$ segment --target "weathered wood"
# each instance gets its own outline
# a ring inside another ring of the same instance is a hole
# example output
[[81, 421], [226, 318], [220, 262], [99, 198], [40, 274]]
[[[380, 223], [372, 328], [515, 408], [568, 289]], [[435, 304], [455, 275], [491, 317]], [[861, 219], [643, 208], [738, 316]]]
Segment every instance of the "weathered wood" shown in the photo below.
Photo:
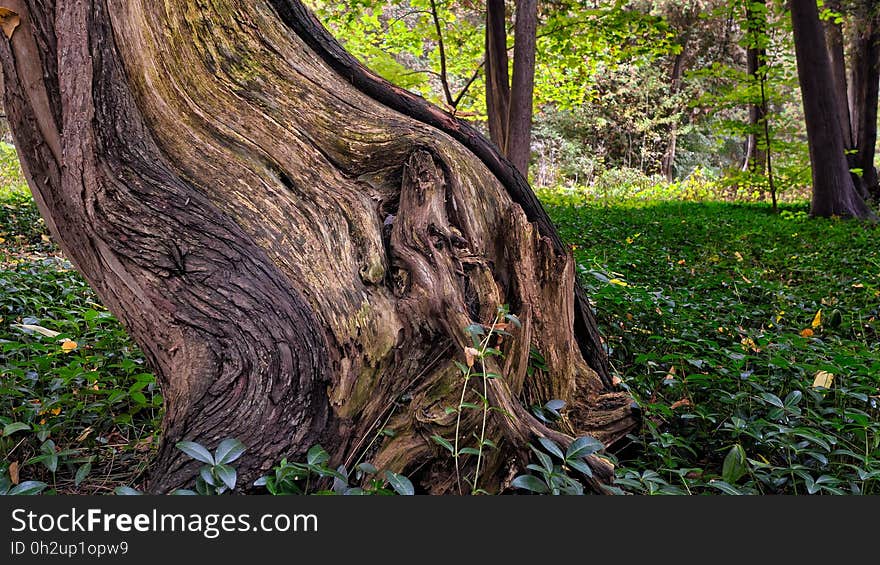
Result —
[[[55, 238], [142, 348], [156, 371], [166, 402], [163, 444], [152, 471], [151, 489], [163, 492], [186, 484], [194, 469], [172, 445], [183, 438], [211, 446], [232, 435], [250, 447], [237, 469], [244, 484], [287, 455], [296, 455], [320, 441], [338, 464], [364, 455], [399, 472], [420, 469], [418, 479], [434, 492], [453, 491], [448, 456], [429, 437], [450, 434], [447, 407], [456, 405], [461, 379], [452, 361], [463, 358], [466, 325], [487, 321], [503, 303], [527, 322], [503, 343], [505, 379], [493, 380], [490, 398], [511, 416], [492, 412], [488, 436], [499, 444], [486, 461], [487, 484], [500, 486], [500, 471], [535, 434], [565, 439], [586, 432], [612, 443], [637, 423], [627, 395], [611, 390], [598, 335], [587, 300], [577, 286], [573, 261], [524, 179], [475, 130], [368, 73], [334, 42], [299, 2], [226, 0], [192, 1], [102, 0], [54, 3], [49, 0], [18, 0], [9, 8], [21, 15], [21, 27], [0, 46], [10, 121], [31, 188]], [[553, 398], [568, 401], [566, 432], [549, 429], [529, 414], [526, 405]], [[542, 351], [551, 370], [526, 374], [529, 347]], [[611, 477], [607, 461], [593, 457], [597, 488]], [[398, 433], [374, 442], [382, 425]], [[474, 425], [469, 415], [463, 422], [469, 437]]]

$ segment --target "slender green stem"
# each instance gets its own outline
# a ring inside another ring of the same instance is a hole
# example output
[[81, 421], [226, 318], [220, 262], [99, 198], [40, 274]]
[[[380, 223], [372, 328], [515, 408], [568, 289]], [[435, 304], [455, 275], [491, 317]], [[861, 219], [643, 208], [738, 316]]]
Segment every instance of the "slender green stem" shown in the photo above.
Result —
[[[485, 394], [487, 387], [485, 365], [482, 360], [484, 357], [490, 340], [500, 319], [497, 313], [489, 331], [479, 345], [477, 357], [483, 370], [484, 391], [483, 422], [482, 432], [478, 449], [478, 455], [476, 471], [472, 492], [476, 490], [484, 438], [488, 407], [486, 405]], [[464, 375], [464, 380], [457, 410], [453, 451], [457, 486], [460, 494], [463, 494], [461, 479], [459, 452], [460, 432], [463, 406], [467, 389], [467, 385], [472, 373], [472, 367], [468, 367]]]

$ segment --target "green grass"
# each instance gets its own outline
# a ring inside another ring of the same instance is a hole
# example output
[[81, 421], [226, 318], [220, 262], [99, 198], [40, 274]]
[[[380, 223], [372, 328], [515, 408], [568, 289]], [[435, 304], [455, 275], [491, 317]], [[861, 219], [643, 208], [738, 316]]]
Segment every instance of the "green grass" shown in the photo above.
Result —
[[[805, 206], [785, 205], [782, 215], [772, 215], [766, 206], [715, 202], [687, 203], [647, 201], [604, 205], [564, 191], [543, 191], [540, 195], [564, 237], [572, 245], [582, 279], [593, 298], [615, 372], [644, 409], [644, 426], [609, 454], [617, 461], [619, 487], [634, 493], [880, 493], [880, 345], [880, 256], [877, 227], [844, 221], [807, 219]], [[129, 483], [150, 458], [158, 431], [162, 399], [139, 351], [50, 239], [6, 146], [0, 151], [0, 278], [0, 486], [2, 493], [13, 478], [48, 482], [48, 491], [98, 493]], [[813, 387], [822, 371], [834, 376], [829, 388]]]
[[[572, 244], [582, 277], [594, 301], [616, 373], [645, 409], [645, 426], [618, 450], [620, 485], [637, 492], [880, 493], [880, 427], [878, 405], [880, 390], [880, 254], [877, 227], [848, 221], [807, 219], [805, 206], [786, 206], [780, 216], [770, 215], [768, 206], [713, 203], [588, 204], [569, 193], [544, 192], [542, 198], [565, 239]], [[834, 375], [830, 390], [812, 386], [820, 370]]]

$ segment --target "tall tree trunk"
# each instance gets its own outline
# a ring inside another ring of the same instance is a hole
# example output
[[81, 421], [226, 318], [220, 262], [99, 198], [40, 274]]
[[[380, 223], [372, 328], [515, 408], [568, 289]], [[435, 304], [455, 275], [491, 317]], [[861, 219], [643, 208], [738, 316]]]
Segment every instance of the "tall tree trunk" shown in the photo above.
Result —
[[852, 26], [850, 91], [849, 108], [852, 119], [852, 134], [857, 150], [853, 166], [862, 170], [861, 183], [865, 192], [870, 194], [876, 199], [880, 199], [880, 189], [877, 171], [874, 165], [877, 138], [878, 96], [880, 81], [880, 3], [875, 0], [862, 0]]
[[534, 81], [536, 58], [537, 12], [537, 0], [516, 0], [515, 44], [510, 106], [508, 152], [508, 157], [524, 177], [528, 178], [528, 170], [531, 153], [531, 133], [533, 113]]
[[[844, 145], [847, 150], [854, 148], [855, 142], [852, 133], [848, 103], [848, 99], [846, 63], [843, 32], [841, 23], [833, 19], [823, 21], [828, 56], [833, 78], [831, 85], [835, 92], [837, 118], [840, 125]], [[830, 10], [841, 13], [840, 0], [826, 0], [826, 7]]]
[[[676, 54], [670, 74], [670, 93], [673, 97], [680, 91], [682, 79], [684, 75], [686, 60], [689, 55], [687, 51], [690, 43], [692, 30], [692, 23], [698, 12], [698, 7], [690, 1], [684, 9], [684, 15], [683, 32], [680, 51]], [[678, 124], [674, 120], [670, 125], [669, 137], [666, 150], [661, 161], [661, 174], [670, 182], [674, 180], [674, 164], [677, 151]]]
[[[746, 22], [747, 44], [746, 52], [747, 72], [752, 83], [762, 89], [766, 78], [766, 50], [764, 46], [767, 20], [766, 7], [762, 1], [763, 9], [754, 9], [752, 0], [746, 0]], [[761, 99], [749, 105], [749, 130], [745, 155], [742, 170], [760, 175], [765, 173], [767, 159], [766, 152], [759, 147], [764, 136], [764, 129], [763, 125], [767, 114], [765, 101], [763, 95]]]
[[792, 0], [791, 8], [799, 81], [801, 87], [812, 170], [813, 185], [811, 215], [827, 217], [834, 215], [861, 218], [873, 216], [864, 200], [857, 191], [849, 172], [842, 131], [839, 121], [837, 95], [836, 89], [827, 87], [834, 79], [815, 0]]
[[486, 49], [485, 64], [486, 86], [486, 101], [489, 131], [492, 140], [504, 155], [508, 154], [508, 142], [510, 102], [511, 96], [510, 92], [509, 61], [507, 51], [507, 26], [505, 0], [487, 0], [486, 7]]
[[[519, 316], [523, 325], [499, 345], [505, 356], [487, 361], [487, 370], [504, 376], [489, 382], [490, 415], [486, 435], [499, 446], [488, 453], [482, 488], [502, 487], [503, 471], [531, 437], [544, 435], [566, 443], [573, 435], [590, 434], [610, 444], [638, 423], [628, 395], [613, 390], [590, 306], [576, 281], [573, 261], [523, 177], [477, 131], [365, 70], [332, 39], [301, 2], [286, 0], [218, 0], [214, 2], [127, 0], [6, 0], [19, 21], [0, 40], [7, 112], [30, 187], [51, 231], [70, 258], [143, 349], [157, 375], [165, 399], [162, 444], [151, 471], [150, 491], [165, 492], [189, 483], [197, 467], [172, 446], [182, 438], [213, 446], [226, 437], [237, 437], [249, 447], [237, 470], [244, 485], [285, 456], [297, 456], [319, 441], [339, 464], [366, 454], [379, 467], [407, 473], [430, 492], [457, 492], [452, 459], [430, 436], [452, 437], [462, 379], [453, 361], [466, 359], [468, 325], [490, 322], [501, 303]], [[551, 429], [532, 417], [527, 406], [556, 398], [568, 402], [564, 428]], [[589, 458], [597, 491], [612, 477], [610, 464], [596, 456]], [[527, 371], [531, 346], [544, 353], [550, 371]], [[474, 410], [463, 415], [463, 438], [469, 438], [481, 419]], [[462, 455], [466, 479], [475, 462]]]

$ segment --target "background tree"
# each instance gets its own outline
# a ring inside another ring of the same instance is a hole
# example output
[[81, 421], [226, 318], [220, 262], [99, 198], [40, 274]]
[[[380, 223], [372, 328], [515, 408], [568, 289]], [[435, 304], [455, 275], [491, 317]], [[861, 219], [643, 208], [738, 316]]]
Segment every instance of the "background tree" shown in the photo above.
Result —
[[854, 165], [860, 171], [862, 194], [870, 194], [876, 199], [880, 199], [880, 190], [875, 162], [877, 135], [878, 84], [880, 86], [880, 3], [875, 0], [858, 0], [851, 19], [849, 111], [851, 116], [852, 140], [856, 151]]
[[811, 215], [827, 217], [834, 215], [861, 218], [871, 217], [872, 213], [857, 190], [850, 175], [840, 119], [836, 88], [827, 89], [827, 85], [834, 85], [834, 76], [830, 62], [817, 6], [815, 0], [792, 0], [791, 13], [797, 59], [798, 75], [801, 88], [813, 176]]
[[[31, 190], [55, 239], [146, 353], [167, 401], [161, 445], [152, 476], [152, 490], [163, 492], [185, 485], [194, 468], [173, 445], [183, 438], [211, 446], [232, 435], [249, 447], [237, 470], [244, 484], [282, 458], [320, 442], [340, 463], [352, 461], [367, 448], [378, 467], [414, 472], [432, 492], [449, 492], [474, 475], [474, 460], [462, 457], [463, 478], [455, 475], [447, 452], [432, 436], [449, 438], [460, 431], [456, 414], [446, 408], [458, 406], [462, 377], [454, 361], [472, 363], [467, 327], [479, 334], [504, 304], [522, 321], [499, 346], [503, 356], [483, 359], [480, 369], [504, 377], [487, 380], [483, 394], [493, 408], [484, 426], [498, 449], [485, 448], [484, 486], [497, 486], [510, 459], [535, 435], [567, 442], [573, 435], [592, 434], [608, 444], [625, 435], [636, 423], [628, 396], [613, 389], [590, 306], [575, 279], [574, 262], [523, 177], [476, 130], [370, 73], [341, 48], [300, 2], [226, 0], [196, 9], [187, 1], [95, 0], [74, 3], [15, 0], [0, 45], [7, 111]], [[566, 428], [553, 430], [533, 416], [527, 406], [553, 399], [566, 402]], [[591, 455], [594, 488], [611, 479], [609, 462]], [[465, 439], [480, 425], [479, 411], [460, 415]], [[547, 369], [528, 370], [532, 350], [541, 352]], [[465, 387], [468, 400], [480, 398]]]

